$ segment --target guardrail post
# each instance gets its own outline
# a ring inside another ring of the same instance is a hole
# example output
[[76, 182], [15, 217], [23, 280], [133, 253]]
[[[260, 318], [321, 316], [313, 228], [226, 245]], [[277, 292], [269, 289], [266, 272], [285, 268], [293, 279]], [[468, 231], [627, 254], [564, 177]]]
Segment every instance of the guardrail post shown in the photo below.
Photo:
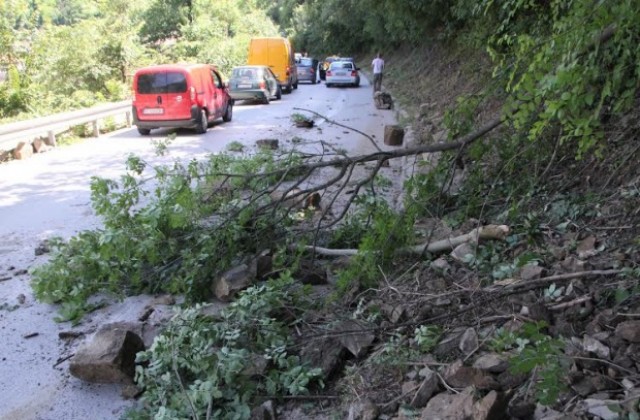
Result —
[[127, 111], [125, 115], [126, 115], [126, 124], [128, 128], [131, 128], [132, 124], [131, 113], [131, 111]]
[[47, 140], [44, 142], [49, 146], [56, 146], [57, 144], [56, 138], [55, 136], [55, 132], [51, 130], [50, 129], [47, 133]]
[[99, 120], [95, 120], [94, 122], [93, 120], [93, 136], [97, 138], [98, 137], [100, 136], [100, 127]]

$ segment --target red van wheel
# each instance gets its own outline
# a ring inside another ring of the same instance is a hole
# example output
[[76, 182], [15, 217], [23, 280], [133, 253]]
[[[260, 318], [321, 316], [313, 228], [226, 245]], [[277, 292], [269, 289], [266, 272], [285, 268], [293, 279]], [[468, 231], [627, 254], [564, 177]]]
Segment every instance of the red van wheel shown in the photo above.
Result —
[[233, 112], [233, 105], [231, 101], [230, 100], [227, 104], [227, 106], [224, 114], [223, 115], [223, 121], [225, 122], [229, 122], [232, 120]]
[[207, 114], [205, 109], [201, 109], [200, 113], [200, 117], [195, 131], [196, 131], [197, 134], [203, 134], [207, 131], [208, 127], [208, 123]]

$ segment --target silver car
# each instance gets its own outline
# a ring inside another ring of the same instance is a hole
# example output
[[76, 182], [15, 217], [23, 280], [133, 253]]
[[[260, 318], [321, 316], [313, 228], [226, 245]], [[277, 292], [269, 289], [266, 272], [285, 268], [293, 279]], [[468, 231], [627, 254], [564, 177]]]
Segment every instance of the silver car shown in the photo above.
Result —
[[337, 85], [350, 85], [356, 87], [358, 87], [360, 83], [359, 68], [357, 68], [353, 62], [347, 61], [334, 61], [326, 72], [326, 76], [325, 78], [327, 87], [331, 87]]
[[318, 80], [318, 61], [319, 60], [307, 57], [302, 57], [296, 64], [297, 69], [298, 81], [301, 82], [306, 81], [312, 84], [316, 84]]

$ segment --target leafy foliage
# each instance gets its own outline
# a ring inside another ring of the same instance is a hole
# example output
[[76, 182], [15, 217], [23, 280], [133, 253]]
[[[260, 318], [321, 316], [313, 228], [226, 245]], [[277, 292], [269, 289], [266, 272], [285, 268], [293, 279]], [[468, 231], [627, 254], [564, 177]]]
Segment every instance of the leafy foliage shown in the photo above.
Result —
[[[252, 204], [241, 195], [263, 190], [279, 179], [274, 177], [246, 177], [241, 175], [272, 171], [277, 165], [287, 166], [297, 163], [299, 158], [294, 152], [276, 163], [272, 154], [263, 153], [252, 157], [234, 157], [224, 154], [212, 156], [208, 161], [180, 163], [152, 168], [155, 185], [149, 186], [145, 171], [147, 164], [133, 155], [127, 160], [127, 173], [118, 181], [94, 177], [92, 184], [92, 206], [103, 221], [105, 228], [81, 233], [66, 242], [56, 241], [50, 262], [33, 270], [33, 288], [39, 300], [62, 303], [63, 319], [76, 319], [91, 307], [87, 300], [100, 291], [121, 296], [125, 294], [166, 292], [184, 294], [191, 300], [199, 301], [208, 295], [212, 275], [221, 272], [243, 257], [262, 250], [277, 247], [276, 239], [281, 238], [293, 221], [276, 210], [256, 214], [256, 208], [269, 202], [268, 197], [259, 196]], [[226, 174], [240, 174], [229, 181]]]
[[[300, 309], [304, 302], [293, 288], [293, 279], [285, 273], [278, 280], [248, 289], [216, 318], [204, 314], [207, 307], [197, 306], [178, 311], [162, 334], [156, 338], [150, 349], [137, 355], [136, 382], [146, 390], [142, 398], [143, 407], [141, 412], [131, 413], [130, 418], [154, 418], [159, 419], [190, 418], [248, 419], [256, 395], [303, 395], [313, 383], [323, 384], [318, 378], [320, 370], [306, 367], [299, 357], [288, 353], [290, 338], [286, 322], [276, 319], [276, 314], [286, 307], [291, 310]], [[264, 371], [258, 366], [265, 365]]]

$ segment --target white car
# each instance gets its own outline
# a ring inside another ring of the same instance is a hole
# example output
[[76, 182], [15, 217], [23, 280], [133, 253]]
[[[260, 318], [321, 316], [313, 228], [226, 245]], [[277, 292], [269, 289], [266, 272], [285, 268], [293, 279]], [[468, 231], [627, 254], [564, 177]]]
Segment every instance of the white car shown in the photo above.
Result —
[[355, 67], [354, 63], [350, 61], [336, 61], [331, 63], [330, 67], [326, 72], [326, 86], [329, 87], [336, 85], [349, 85], [358, 87], [360, 83], [359, 68]]

